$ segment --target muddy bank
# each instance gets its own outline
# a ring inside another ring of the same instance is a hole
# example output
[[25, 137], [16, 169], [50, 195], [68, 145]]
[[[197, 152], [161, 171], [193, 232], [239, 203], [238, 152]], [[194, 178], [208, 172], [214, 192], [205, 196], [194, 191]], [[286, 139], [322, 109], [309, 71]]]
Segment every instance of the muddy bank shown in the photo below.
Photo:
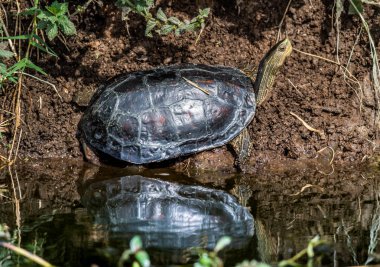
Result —
[[[150, 69], [157, 66], [181, 63], [199, 63], [243, 67], [249, 64], [257, 66], [262, 56], [276, 41], [278, 28], [288, 3], [278, 0], [273, 1], [238, 1], [239, 5], [229, 1], [213, 1], [211, 15], [196, 45], [196, 34], [188, 33], [180, 37], [170, 36], [156, 36], [149, 38], [144, 36], [144, 22], [142, 18], [132, 15], [127, 25], [121, 18], [121, 14], [111, 1], [93, 2], [83, 14], [75, 18], [78, 34], [67, 39], [66, 45], [57, 40], [50, 45], [60, 55], [57, 60], [44, 56], [38, 61], [49, 75], [47, 80], [56, 85], [61, 98], [48, 85], [27, 78], [22, 94], [23, 133], [18, 154], [23, 158], [82, 158], [76, 134], [78, 123], [84, 108], [75, 96], [79, 94], [93, 91], [113, 76], [129, 71]], [[360, 83], [362, 90], [356, 84], [350, 83], [336, 65], [295, 51], [287, 61], [275, 83], [275, 89], [270, 99], [259, 108], [253, 121], [249, 128], [254, 147], [250, 162], [251, 167], [275, 160], [313, 158], [320, 149], [329, 146], [335, 150], [335, 162], [359, 161], [372, 155], [378, 142], [374, 95], [369, 76], [371, 61], [367, 38], [363, 33], [354, 46], [361, 23], [355, 16], [343, 15], [338, 55], [341, 62], [346, 63], [352, 51], [349, 69]], [[282, 33], [292, 39], [294, 48], [336, 61], [337, 32], [332, 24], [333, 3], [329, 1], [294, 1], [285, 16]], [[192, 157], [193, 163], [204, 168], [233, 167], [233, 158], [227, 148], [221, 148]], [[172, 15], [188, 18], [196, 14], [198, 7], [191, 1], [160, 1], [160, 6]], [[366, 9], [366, 14], [369, 24], [377, 17], [378, 8]], [[290, 112], [294, 113], [323, 134], [309, 130]], [[372, 34], [377, 45], [379, 44], [380, 32], [374, 28]], [[10, 96], [0, 95], [0, 101], [8, 101]], [[2, 148], [6, 149], [5, 141]]]

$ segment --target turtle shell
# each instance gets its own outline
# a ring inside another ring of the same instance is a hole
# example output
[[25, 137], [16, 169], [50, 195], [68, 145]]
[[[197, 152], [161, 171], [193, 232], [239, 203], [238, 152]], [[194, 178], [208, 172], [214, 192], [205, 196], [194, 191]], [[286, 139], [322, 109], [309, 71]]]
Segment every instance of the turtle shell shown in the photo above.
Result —
[[238, 69], [228, 67], [187, 64], [163, 67], [151, 70], [128, 73], [117, 78], [110, 84], [98, 90], [93, 97], [79, 124], [79, 130], [80, 138], [92, 149], [126, 162], [141, 164], [166, 160], [202, 151], [224, 145], [238, 135], [251, 121], [255, 112], [256, 105], [252, 80]]

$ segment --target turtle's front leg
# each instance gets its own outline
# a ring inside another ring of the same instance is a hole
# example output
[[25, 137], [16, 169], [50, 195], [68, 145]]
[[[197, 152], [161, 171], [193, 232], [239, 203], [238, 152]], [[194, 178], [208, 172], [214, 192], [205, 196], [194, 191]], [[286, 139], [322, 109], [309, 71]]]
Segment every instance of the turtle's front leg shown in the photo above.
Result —
[[251, 153], [252, 145], [248, 130], [246, 127], [238, 136], [233, 139], [230, 143], [236, 155], [235, 160], [235, 166], [244, 172], [246, 168], [245, 164], [248, 160]]

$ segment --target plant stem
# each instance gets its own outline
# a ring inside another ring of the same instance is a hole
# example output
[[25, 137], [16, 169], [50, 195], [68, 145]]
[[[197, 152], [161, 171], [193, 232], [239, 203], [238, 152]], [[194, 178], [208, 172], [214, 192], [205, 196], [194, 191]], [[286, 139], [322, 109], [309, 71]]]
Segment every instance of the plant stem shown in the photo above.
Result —
[[5, 242], [0, 242], [0, 246], [2, 246], [13, 251], [14, 252], [29, 259], [38, 264], [44, 267], [53, 267], [55, 266], [51, 264], [40, 257], [36, 255], [31, 253], [28, 251], [24, 249], [13, 245], [13, 244]]

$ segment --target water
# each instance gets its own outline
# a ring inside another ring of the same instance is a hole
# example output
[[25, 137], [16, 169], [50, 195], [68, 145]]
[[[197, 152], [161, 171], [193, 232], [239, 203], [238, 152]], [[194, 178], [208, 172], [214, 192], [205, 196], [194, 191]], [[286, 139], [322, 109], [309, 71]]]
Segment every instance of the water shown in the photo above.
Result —
[[[1, 220], [13, 229], [21, 229], [21, 246], [35, 249], [43, 258], [59, 266], [115, 266], [122, 251], [129, 247], [129, 240], [136, 234], [140, 235], [155, 266], [190, 264], [197, 258], [197, 250], [193, 247], [213, 248], [220, 237], [224, 235], [232, 236], [233, 243], [220, 254], [226, 262], [225, 266], [233, 266], [244, 259], [255, 259], [271, 263], [291, 257], [307, 246], [308, 241], [317, 235], [328, 242], [331, 248], [325, 257], [325, 266], [363, 265], [368, 259], [368, 251], [375, 259], [379, 252], [377, 243], [380, 226], [380, 212], [378, 198], [380, 190], [379, 172], [375, 166], [335, 168], [334, 172], [321, 171], [311, 167], [295, 169], [291, 167], [273, 168], [262, 171], [256, 175], [248, 175], [194, 171], [177, 172], [172, 169], [149, 169], [131, 168], [127, 170], [91, 167], [78, 162], [70, 162], [66, 160], [37, 163], [28, 163], [4, 173], [0, 178], [0, 184], [8, 184], [8, 192], [3, 193], [0, 215]], [[21, 180], [18, 189], [14, 191], [10, 182], [10, 174], [14, 181]], [[21, 192], [22, 198], [19, 209], [15, 197]]]

